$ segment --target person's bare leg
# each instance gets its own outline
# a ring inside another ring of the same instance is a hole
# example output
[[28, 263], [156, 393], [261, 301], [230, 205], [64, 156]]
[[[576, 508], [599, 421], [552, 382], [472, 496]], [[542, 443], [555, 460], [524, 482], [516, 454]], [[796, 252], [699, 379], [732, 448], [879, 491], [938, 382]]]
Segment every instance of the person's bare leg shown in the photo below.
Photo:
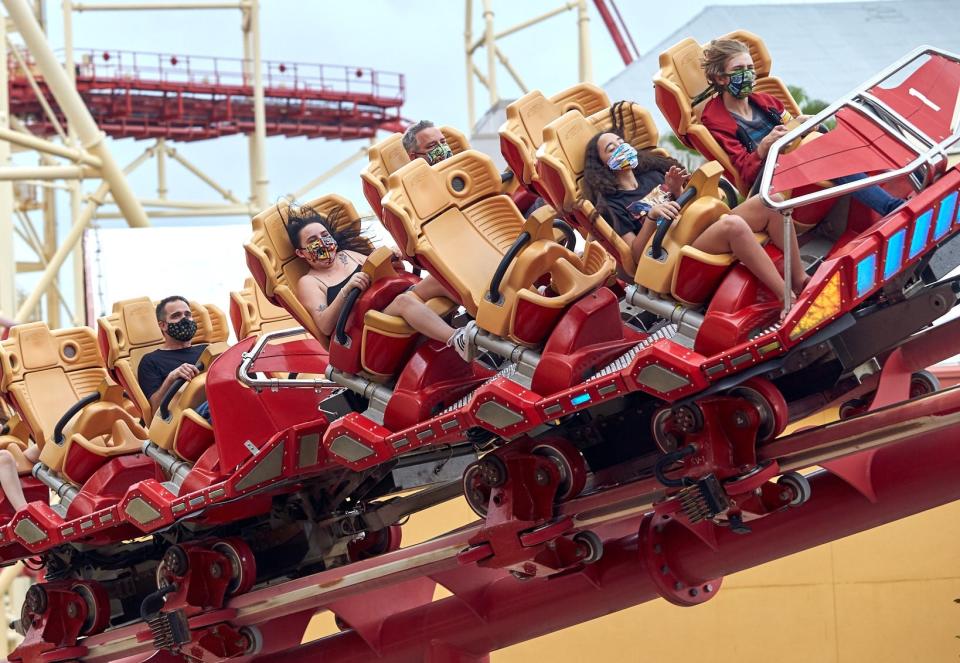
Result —
[[18, 511], [26, 505], [26, 502], [16, 465], [16, 460], [10, 452], [5, 449], [0, 451], [0, 485], [8, 501], [14, 509]]
[[[783, 251], [787, 243], [784, 239], [782, 214], [764, 205], [758, 195], [754, 196], [735, 208], [731, 213], [741, 217], [750, 227], [753, 232], [766, 232], [773, 243]], [[792, 264], [796, 268], [792, 270], [792, 288], [794, 292], [799, 293], [809, 279], [802, 268], [797, 237], [794, 229], [789, 240]]]
[[449, 296], [447, 292], [437, 280], [428, 276], [419, 283], [409, 292], [405, 292], [396, 297], [393, 302], [384, 309], [384, 313], [402, 318], [412, 327], [419, 332], [434, 340], [445, 343], [450, 339], [454, 332], [453, 328], [429, 308], [424, 302], [438, 296]]
[[723, 216], [704, 231], [692, 244], [694, 248], [712, 254], [732, 253], [778, 297], [782, 300], [784, 292], [784, 281], [770, 258], [753, 236], [753, 231], [742, 217], [730, 214]]

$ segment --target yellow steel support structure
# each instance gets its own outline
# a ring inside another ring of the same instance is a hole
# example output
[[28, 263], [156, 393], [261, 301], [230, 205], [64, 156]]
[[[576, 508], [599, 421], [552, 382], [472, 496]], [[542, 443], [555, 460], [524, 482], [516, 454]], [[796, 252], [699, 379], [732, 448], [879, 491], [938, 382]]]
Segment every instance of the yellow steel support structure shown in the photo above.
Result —
[[[464, 51], [465, 55], [468, 122], [472, 132], [476, 122], [476, 104], [475, 82], [479, 81], [487, 90], [490, 106], [495, 105], [501, 98], [497, 83], [497, 62], [499, 62], [521, 90], [525, 93], [529, 90], [509, 60], [497, 44], [498, 40], [538, 24], [557, 15], [576, 9], [578, 34], [578, 79], [582, 82], [592, 82], [592, 62], [589, 37], [589, 15], [586, 0], [571, 0], [552, 10], [498, 32], [495, 28], [494, 0], [482, 0], [484, 26], [482, 35], [475, 40], [473, 32], [474, 7], [473, 0], [466, 0], [465, 9]], [[486, 69], [482, 70], [474, 60], [475, 52], [482, 48], [486, 51]]]

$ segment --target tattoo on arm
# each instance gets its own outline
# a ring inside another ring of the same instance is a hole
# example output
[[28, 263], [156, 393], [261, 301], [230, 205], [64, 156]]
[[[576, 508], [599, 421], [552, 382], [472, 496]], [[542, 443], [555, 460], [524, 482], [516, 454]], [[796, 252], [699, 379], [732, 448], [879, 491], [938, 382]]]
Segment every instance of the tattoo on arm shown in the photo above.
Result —
[[329, 307], [325, 304], [320, 304], [316, 307], [317, 313], [321, 313]]

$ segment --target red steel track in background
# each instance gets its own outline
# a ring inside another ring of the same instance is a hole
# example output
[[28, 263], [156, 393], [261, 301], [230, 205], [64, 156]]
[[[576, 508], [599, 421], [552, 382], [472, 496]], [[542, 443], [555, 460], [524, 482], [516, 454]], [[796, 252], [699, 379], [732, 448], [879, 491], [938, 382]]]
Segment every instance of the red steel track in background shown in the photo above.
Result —
[[[113, 138], [165, 138], [181, 141], [194, 141], [254, 131], [253, 86], [248, 60], [122, 51], [76, 50], [76, 87], [102, 130]], [[403, 125], [399, 110], [404, 101], [405, 87], [403, 74], [350, 66], [263, 61], [263, 77], [267, 136], [343, 139], [370, 138], [379, 130], [398, 131]], [[8, 61], [10, 84], [10, 111], [38, 135], [53, 135], [54, 129], [14, 57]], [[61, 122], [65, 120], [27, 52], [22, 55]]]

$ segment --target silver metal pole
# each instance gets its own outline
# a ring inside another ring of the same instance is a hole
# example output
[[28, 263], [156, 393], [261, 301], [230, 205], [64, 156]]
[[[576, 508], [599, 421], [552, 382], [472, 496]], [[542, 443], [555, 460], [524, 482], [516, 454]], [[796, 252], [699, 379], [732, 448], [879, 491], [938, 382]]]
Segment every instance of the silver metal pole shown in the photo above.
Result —
[[793, 300], [792, 283], [792, 252], [790, 249], [791, 242], [790, 241], [793, 232], [792, 209], [788, 209], [783, 212], [783, 234], [785, 247], [783, 252], [784, 256], [784, 284], [783, 313], [785, 318], [792, 307]]

